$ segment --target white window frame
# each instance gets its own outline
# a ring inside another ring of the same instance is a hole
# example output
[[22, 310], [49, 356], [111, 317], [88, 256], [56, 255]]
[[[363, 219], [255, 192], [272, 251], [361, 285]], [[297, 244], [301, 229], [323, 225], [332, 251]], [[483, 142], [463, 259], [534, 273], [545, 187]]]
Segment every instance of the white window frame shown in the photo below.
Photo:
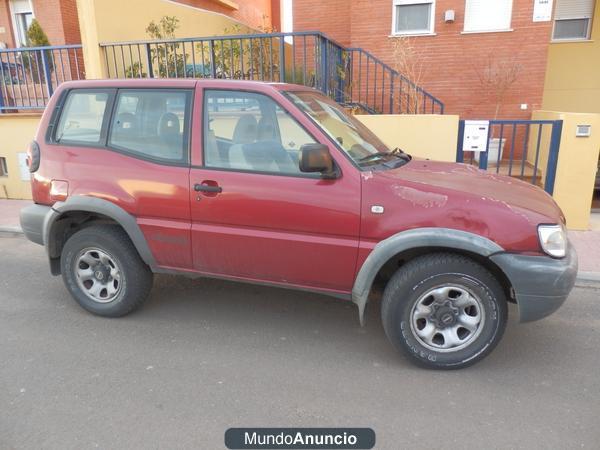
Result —
[[[567, 1], [556, 0], [553, 16], [553, 25], [552, 29], [551, 42], [575, 42], [590, 41], [594, 19], [594, 11], [599, 0], [583, 0], [575, 1], [571, 0]], [[587, 20], [587, 26], [585, 36], [556, 38], [555, 35], [557, 23], [568, 20], [576, 21], [579, 20]]]
[[[593, 17], [570, 17], [569, 18], [555, 19], [553, 21], [552, 35], [551, 42], [574, 42], [589, 41], [591, 37], [591, 33]], [[587, 20], [588, 22], [586, 33], [586, 37], [581, 37], [555, 38], [554, 35], [556, 26], [556, 22], [565, 21], [567, 20]]]
[[467, 0], [465, 0], [465, 10], [463, 24], [463, 29], [462, 34], [486, 33], [503, 32], [509, 32], [513, 31], [512, 25], [514, 5], [514, 0], [510, 0], [510, 11], [509, 15], [510, 19], [507, 28], [490, 29], [472, 30], [466, 28], [467, 18]]
[[[435, 35], [435, 12], [436, 0], [393, 0], [392, 13], [392, 23], [391, 36], [410, 36]], [[430, 10], [429, 29], [427, 30], [414, 30], [396, 31], [396, 9], [398, 6], [415, 5], [419, 4], [431, 4]]]
[[[18, 23], [16, 15], [24, 13], [25, 12], [19, 11], [14, 12], [13, 1], [9, 0], [8, 2], [13, 32], [13, 36], [15, 47], [21, 47], [27, 44], [20, 42], [20, 24]], [[32, 18], [35, 19], [35, 13], [33, 7], [32, 0], [27, 0], [29, 5], [28, 12], [32, 13]]]

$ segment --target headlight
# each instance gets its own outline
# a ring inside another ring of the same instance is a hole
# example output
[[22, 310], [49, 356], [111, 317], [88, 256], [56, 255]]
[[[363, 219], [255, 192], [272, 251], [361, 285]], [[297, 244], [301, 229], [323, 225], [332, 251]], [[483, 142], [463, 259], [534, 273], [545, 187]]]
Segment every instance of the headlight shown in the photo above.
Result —
[[566, 255], [567, 238], [565, 229], [559, 225], [540, 225], [538, 228], [538, 233], [541, 246], [544, 251], [551, 256], [561, 258]]

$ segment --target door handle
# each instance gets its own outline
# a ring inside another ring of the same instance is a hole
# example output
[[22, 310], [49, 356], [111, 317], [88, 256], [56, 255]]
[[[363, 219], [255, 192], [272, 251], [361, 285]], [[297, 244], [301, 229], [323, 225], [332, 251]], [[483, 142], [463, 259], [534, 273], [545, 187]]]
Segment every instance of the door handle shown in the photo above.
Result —
[[223, 189], [219, 186], [203, 184], [198, 184], [197, 182], [194, 186], [194, 190], [197, 192], [219, 193], [221, 193]]

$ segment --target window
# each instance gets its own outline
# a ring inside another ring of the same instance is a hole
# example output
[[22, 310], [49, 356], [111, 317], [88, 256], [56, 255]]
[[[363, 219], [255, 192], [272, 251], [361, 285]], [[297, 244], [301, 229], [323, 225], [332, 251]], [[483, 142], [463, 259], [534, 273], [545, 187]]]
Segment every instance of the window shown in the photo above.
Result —
[[512, 10], [512, 0], [466, 0], [465, 8], [464, 31], [469, 32], [504, 31], [509, 31], [511, 26]]
[[297, 175], [302, 173], [299, 169], [299, 151], [302, 145], [316, 142], [290, 115], [268, 96], [253, 93], [232, 91], [207, 91], [205, 98], [204, 133], [204, 159], [206, 167]]
[[27, 31], [32, 22], [34, 17], [30, 1], [28, 0], [10, 0], [10, 8], [12, 13], [13, 27], [15, 31], [15, 35], [16, 45], [19, 47], [27, 46]]
[[392, 35], [432, 34], [434, 30], [435, 12], [435, 5], [434, 0], [393, 0]]
[[67, 143], [71, 142], [78, 143], [96, 144], [100, 143], [102, 127], [107, 104], [109, 96], [107, 92], [80, 90], [75, 90], [70, 92], [62, 111], [55, 136], [56, 141], [62, 143]]
[[331, 139], [336, 141], [340, 149], [360, 167], [365, 168], [377, 165], [381, 167], [382, 161], [387, 168], [394, 168], [410, 159], [407, 155], [399, 156], [388, 148], [378, 137], [356, 118], [345, 113], [341, 106], [328, 97], [321, 93], [310, 91], [291, 92], [286, 93], [290, 100], [309, 116]]
[[586, 40], [590, 38], [591, 23], [594, 7], [594, 0], [558, 0], [556, 5], [553, 35], [553, 40]]
[[6, 158], [4, 157], [0, 157], [0, 176], [8, 176], [8, 172]]
[[108, 143], [110, 147], [147, 158], [164, 162], [172, 162], [184, 163], [188, 160], [189, 123], [191, 96], [191, 92], [182, 90], [148, 90], [120, 90], [117, 96], [115, 112], [112, 121]]

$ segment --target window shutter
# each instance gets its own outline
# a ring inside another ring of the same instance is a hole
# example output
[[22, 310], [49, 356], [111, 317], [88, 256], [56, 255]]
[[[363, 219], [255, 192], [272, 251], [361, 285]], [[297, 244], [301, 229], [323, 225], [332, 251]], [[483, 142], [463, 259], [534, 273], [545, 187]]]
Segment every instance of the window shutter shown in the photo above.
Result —
[[510, 28], [512, 12], [512, 0], [466, 0], [465, 9], [465, 14], [464, 31], [479, 31], [502, 30]]
[[555, 13], [555, 19], [561, 20], [562, 19], [591, 18], [593, 17], [594, 0], [558, 0], [557, 3]]

